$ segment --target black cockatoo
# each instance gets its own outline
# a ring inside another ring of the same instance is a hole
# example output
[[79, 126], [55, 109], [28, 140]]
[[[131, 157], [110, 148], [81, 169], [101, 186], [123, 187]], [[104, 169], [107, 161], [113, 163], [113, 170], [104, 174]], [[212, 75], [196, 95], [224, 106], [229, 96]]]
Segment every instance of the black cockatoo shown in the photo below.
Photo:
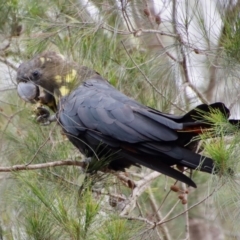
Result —
[[[62, 55], [49, 51], [36, 56], [32, 59], [21, 64], [17, 70], [18, 95], [26, 101], [46, 105], [54, 112], [57, 120], [62, 127], [70, 142], [76, 146], [80, 151], [88, 157], [95, 155], [100, 159], [107, 156], [113, 156], [108, 165], [108, 169], [123, 170], [133, 165], [141, 165], [157, 171], [194, 187], [197, 185], [186, 175], [174, 168], [174, 164], [192, 169], [196, 169], [209, 173], [214, 173], [214, 160], [196, 153], [192, 142], [192, 138], [202, 133], [202, 129], [210, 128], [211, 124], [195, 119], [199, 114], [198, 110], [208, 112], [216, 108], [228, 117], [230, 111], [220, 102], [209, 105], [203, 104], [198, 106], [183, 116], [178, 116], [167, 114], [143, 105], [120, 92], [96, 72], [88, 68], [66, 60]], [[48, 117], [47, 111], [43, 110], [39, 117]]]

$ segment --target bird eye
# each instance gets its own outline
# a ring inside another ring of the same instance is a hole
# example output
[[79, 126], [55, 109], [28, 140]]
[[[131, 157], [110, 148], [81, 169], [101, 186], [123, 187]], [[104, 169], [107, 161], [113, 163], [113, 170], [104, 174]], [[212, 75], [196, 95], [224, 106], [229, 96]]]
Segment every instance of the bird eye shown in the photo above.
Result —
[[34, 71], [32, 74], [34, 78], [35, 76], [35, 78], [39, 76], [39, 71], [35, 70], [37, 71]]

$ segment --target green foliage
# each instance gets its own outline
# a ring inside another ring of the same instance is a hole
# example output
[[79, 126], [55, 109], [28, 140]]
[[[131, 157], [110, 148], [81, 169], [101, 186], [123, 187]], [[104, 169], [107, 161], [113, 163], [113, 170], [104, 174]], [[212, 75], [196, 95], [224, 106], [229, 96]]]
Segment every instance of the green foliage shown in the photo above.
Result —
[[[97, 216], [99, 213], [99, 203], [95, 201], [91, 194], [88, 192], [81, 198], [77, 195], [76, 186], [69, 185], [68, 189], [59, 182], [52, 182], [52, 187], [49, 183], [48, 179], [44, 180], [43, 175], [40, 182], [39, 174], [31, 173], [29, 172], [24, 174], [18, 175], [18, 178], [23, 185], [22, 193], [17, 200], [23, 203], [20, 211], [25, 223], [26, 232], [35, 239], [43, 239], [43, 235], [47, 239], [87, 239], [88, 233], [92, 231], [93, 226], [97, 220]], [[32, 181], [27, 181], [30, 177]], [[66, 192], [70, 192], [67, 195]]]
[[207, 114], [202, 115], [206, 122], [212, 124], [212, 129], [200, 136], [203, 142], [204, 151], [215, 161], [217, 174], [220, 176], [224, 176], [234, 181], [234, 173], [238, 167], [239, 158], [238, 156], [239, 150], [238, 152], [237, 144], [239, 141], [238, 125], [234, 125], [230, 124], [227, 118], [220, 111], [216, 110], [212, 110], [211, 112]]
[[6, 34], [12, 36], [19, 36], [21, 29], [21, 27], [19, 23], [20, 19], [18, 8], [18, 4], [19, 4], [18, 0], [9, 0], [2, 2], [1, 0], [0, 5], [0, 10], [2, 14], [1, 13], [0, 20], [0, 33], [2, 34]]
[[235, 9], [231, 11], [230, 8], [225, 17], [223, 32], [222, 36], [220, 40], [222, 45], [225, 50], [227, 55], [231, 58], [235, 59], [238, 63], [240, 59], [240, 51], [239, 53], [240, 45], [240, 24], [239, 11], [239, 7], [236, 7]]
[[[18, 216], [14, 221], [14, 225], [21, 227], [23, 231], [28, 235], [28, 239], [81, 239], [129, 239], [135, 234], [139, 224], [133, 222], [129, 223], [127, 220], [121, 219], [110, 213], [106, 216], [102, 210], [102, 206], [106, 201], [102, 198], [96, 198], [92, 192], [87, 189], [83, 194], [79, 195], [77, 190], [79, 186], [67, 183], [65, 179], [61, 181], [53, 181], [49, 182], [49, 178], [41, 172], [26, 172], [19, 174], [15, 174], [18, 184], [19, 189], [15, 189], [18, 193], [12, 204], [17, 206]], [[45, 170], [50, 174], [49, 170]]]
[[224, 36], [222, 43], [224, 48], [225, 48], [226, 52], [229, 57], [233, 58], [239, 62], [240, 58], [240, 53], [239, 51], [240, 47], [240, 43], [239, 39], [240, 35], [240, 19], [238, 19], [234, 25], [228, 23], [228, 21], [225, 25], [225, 29]]
[[98, 240], [123, 240], [130, 239], [136, 234], [137, 228], [132, 224], [128, 224], [130, 223], [126, 220], [122, 219], [115, 218], [117, 219], [112, 218], [114, 219], [109, 220], [104, 223], [102, 227], [96, 235]]

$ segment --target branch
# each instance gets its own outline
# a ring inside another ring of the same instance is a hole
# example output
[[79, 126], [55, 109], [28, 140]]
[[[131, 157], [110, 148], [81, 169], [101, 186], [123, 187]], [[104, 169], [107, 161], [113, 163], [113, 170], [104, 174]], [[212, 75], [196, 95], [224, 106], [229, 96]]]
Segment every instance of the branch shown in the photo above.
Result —
[[156, 226], [161, 225], [170, 221], [171, 221], [184, 214], [195, 207], [207, 200], [209, 198], [217, 191], [222, 187], [222, 185], [218, 188], [214, 188], [212, 192], [210, 193], [204, 198], [198, 202], [187, 209], [186, 209], [182, 212], [178, 214], [173, 217], [166, 220], [165, 219], [169, 216], [172, 211], [180, 201], [178, 200], [176, 204], [174, 205], [170, 211], [161, 221], [155, 222], [146, 221], [145, 219], [139, 218], [133, 218], [136, 220], [143, 221], [151, 225], [150, 227], [144, 230], [137, 235], [137, 236], [141, 236], [147, 232], [155, 228]]
[[[154, 213], [155, 213], [154, 216], [156, 215], [157, 220], [158, 222], [162, 220], [162, 218], [163, 218], [161, 213], [157, 205], [156, 199], [155, 199], [151, 188], [148, 189], [150, 204]], [[168, 229], [166, 225], [167, 224], [162, 224], [164, 225], [160, 225], [160, 230], [162, 233], [163, 239], [166, 240], [171, 240], [171, 237]]]
[[18, 110], [18, 111], [9, 116], [8, 116], [5, 114], [1, 112], [0, 113], [2, 115], [7, 119], [7, 121], [5, 125], [2, 130], [2, 133], [0, 137], [2, 140], [3, 136], [3, 135], [6, 130], [10, 124], [11, 123], [12, 123], [13, 118], [19, 113], [23, 110]]
[[179, 41], [180, 45], [180, 51], [182, 56], [182, 60], [180, 63], [182, 67], [184, 73], [185, 79], [185, 84], [187, 84], [202, 102], [208, 104], [208, 102], [205, 98], [197, 89], [191, 82], [190, 79], [187, 64], [187, 57], [184, 50], [183, 45], [184, 47], [184, 42], [180, 33], [177, 27], [177, 18], [176, 20], [177, 13], [176, 0], [173, 0], [173, 24], [174, 30], [177, 36], [177, 40]]
[[134, 29], [132, 25], [130, 20], [129, 22], [129, 18], [127, 14], [126, 9], [127, 4], [126, 2], [125, 7], [123, 1], [124, 0], [121, 0], [122, 14], [127, 26], [129, 32], [132, 32], [131, 27], [134, 31]]
[[159, 30], [151, 29], [140, 29], [136, 31], [140, 31], [144, 33], [156, 33], [160, 35], [172, 37], [177, 38], [177, 35], [175, 34], [164, 32]]
[[163, 220], [158, 222], [158, 223], [155, 224], [157, 225], [162, 224], [170, 221], [184, 214], [188, 211], [202, 203], [212, 196], [215, 192], [221, 188], [220, 186], [219, 188], [212, 189], [214, 190], [208, 195], [204, 198], [195, 204], [194, 204], [190, 207], [187, 209], [186, 209], [182, 212], [173, 217], [166, 220], [164, 218]]
[[[156, 33], [155, 35], [158, 42], [161, 48], [165, 50], [165, 54], [172, 60], [175, 62], [180, 62], [168, 51], [167, 50], [162, 41], [162, 40], [159, 35], [166, 35], [161, 33], [163, 33], [163, 32], [159, 30], [155, 30], [149, 29], [150, 30], [144, 29], [139, 29], [133, 33], [135, 37], [136, 36], [140, 36], [143, 32], [146, 33]], [[154, 25], [150, 16], [149, 14], [148, 18], [150, 23], [152, 27], [153, 29], [154, 27]], [[177, 38], [178, 36], [175, 34], [168, 34], [167, 36], [173, 37]]]
[[68, 160], [60, 160], [58, 161], [51, 162], [38, 164], [27, 165], [27, 167], [24, 163], [24, 165], [16, 165], [9, 167], [0, 167], [0, 172], [12, 172], [17, 171], [30, 170], [34, 170], [46, 168], [62, 166], [79, 166], [85, 169], [86, 163], [82, 161], [83, 162], [78, 161]]
[[186, 204], [184, 204], [185, 216], [185, 239], [190, 239], [190, 233], [189, 218], [189, 211], [187, 211], [188, 209], [188, 194], [186, 194], [186, 185], [185, 183], [181, 183], [183, 192], [185, 193], [184, 196], [186, 200]]
[[[105, 25], [101, 26], [101, 28], [111, 32], [116, 33], [122, 35], [129, 35], [133, 34], [135, 36], [139, 36], [139, 33], [141, 36], [141, 33], [151, 33], [158, 34], [164, 36], [172, 37], [176, 38], [177, 36], [178, 35], [166, 32], [160, 30], [150, 29], [146, 29], [140, 28], [134, 31], [127, 31], [121, 30], [117, 30], [109, 25], [105, 24]], [[176, 60], [175, 58], [174, 60]]]
[[136, 186], [135, 182], [130, 178], [127, 177], [125, 173], [126, 172], [117, 172], [113, 171], [113, 174], [126, 186], [131, 189], [134, 189]]
[[11, 86], [3, 88], [2, 89], [1, 87], [0, 92], [4, 92], [9, 91], [16, 90], [16, 86]]
[[[124, 216], [120, 216], [121, 218], [126, 219], [132, 221], [138, 221], [146, 223], [149, 225], [154, 226], [155, 224], [155, 223], [150, 221], [146, 218], [140, 217], [132, 217]], [[152, 227], [151, 228], [152, 230]]]
[[136, 202], [139, 197], [149, 186], [154, 179], [161, 175], [161, 173], [155, 171], [143, 177], [144, 178], [140, 180], [136, 182], [135, 181], [135, 186], [136, 186], [133, 190], [131, 197], [130, 196], [129, 201], [126, 205], [123, 210], [120, 214], [120, 216], [128, 215], [135, 207], [136, 206]]
[[6, 59], [2, 58], [1, 56], [0, 58], [0, 62], [1, 62], [5, 64], [9, 67], [10, 67], [14, 70], [17, 71], [18, 68]]
[[[191, 83], [188, 71], [187, 64], [187, 58], [183, 48], [184, 42], [182, 39], [180, 34], [176, 26], [176, 21], [173, 22], [175, 22], [174, 26], [176, 34], [167, 34], [164, 32], [156, 30], [150, 29], [141, 29], [141, 28], [137, 30], [131, 31], [129, 24], [132, 26], [130, 20], [124, 16], [124, 12], [125, 14], [126, 12], [125, 8], [123, 8], [123, 2], [122, 4], [122, 10], [124, 19], [127, 25], [128, 29], [129, 32], [134, 34], [134, 36], [140, 36], [143, 32], [146, 33], [155, 33], [158, 41], [160, 45], [165, 51], [166, 55], [170, 58], [175, 62], [179, 62], [182, 67], [185, 77], [185, 84], [191, 88], [192, 90], [203, 103], [208, 103], [208, 102], [202, 93], [200, 93], [196, 87]], [[166, 50], [159, 35], [165, 35], [176, 38], [180, 43], [181, 45], [180, 50], [181, 48], [181, 52], [183, 59], [182, 61], [178, 61], [171, 53]], [[149, 80], [146, 76], [137, 65], [128, 53], [125, 47], [124, 45], [124, 47], [128, 55], [138, 69], [142, 74], [148, 83], [152, 86], [154, 90], [160, 94], [165, 100], [167, 98], [166, 97], [162, 95], [162, 94]], [[173, 103], [169, 101], [169, 102], [179, 110], [183, 111], [183, 110]], [[173, 7], [175, 13], [176, 11], [176, 4], [174, 0], [173, 2]], [[173, 20], [177, 20], [173, 16]], [[151, 21], [150, 19], [150, 23], [152, 23]]]

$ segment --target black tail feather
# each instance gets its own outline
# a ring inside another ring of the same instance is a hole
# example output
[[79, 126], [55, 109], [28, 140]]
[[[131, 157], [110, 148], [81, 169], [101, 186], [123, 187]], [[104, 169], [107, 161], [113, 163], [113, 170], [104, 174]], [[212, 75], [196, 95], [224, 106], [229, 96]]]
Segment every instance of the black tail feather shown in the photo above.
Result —
[[146, 167], [159, 172], [175, 179], [185, 183], [190, 186], [194, 187], [195, 188], [197, 187], [193, 180], [191, 179], [181, 172], [164, 163], [159, 159], [159, 161], [156, 161], [156, 159], [152, 160], [150, 156], [148, 159], [146, 159], [144, 158], [138, 155], [139, 156], [134, 156], [134, 155], [127, 152], [121, 151], [122, 158], [123, 157], [125, 157], [136, 164], [137, 163], [138, 164]]
[[210, 173], [214, 173], [214, 163], [212, 159], [201, 155], [193, 152], [187, 149], [183, 148], [182, 149], [183, 158], [180, 162], [182, 165], [192, 169], [197, 169], [204, 172]]

